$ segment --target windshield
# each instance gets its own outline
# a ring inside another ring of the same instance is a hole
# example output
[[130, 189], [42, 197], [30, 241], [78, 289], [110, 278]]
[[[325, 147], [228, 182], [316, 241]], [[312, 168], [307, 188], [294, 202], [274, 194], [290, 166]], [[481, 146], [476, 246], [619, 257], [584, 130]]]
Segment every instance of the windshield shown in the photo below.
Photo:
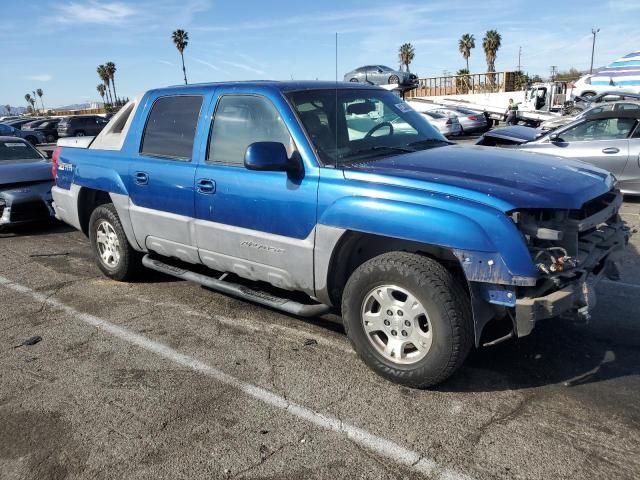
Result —
[[25, 142], [19, 141], [5, 141], [0, 142], [0, 162], [5, 161], [12, 160], [35, 159], [42, 160], [43, 157], [32, 146]]
[[376, 157], [404, 153], [448, 144], [447, 140], [420, 114], [415, 111], [403, 101], [391, 93], [380, 89], [341, 89], [336, 90], [310, 90], [290, 92], [287, 95], [323, 163], [337, 165], [366, 160]]

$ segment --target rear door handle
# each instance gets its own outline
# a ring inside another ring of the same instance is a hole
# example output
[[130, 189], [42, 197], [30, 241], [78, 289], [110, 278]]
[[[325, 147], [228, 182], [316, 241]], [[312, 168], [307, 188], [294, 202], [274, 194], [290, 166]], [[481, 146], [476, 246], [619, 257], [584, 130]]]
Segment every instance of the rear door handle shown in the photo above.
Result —
[[138, 171], [139, 172], [135, 172], [135, 182], [140, 185], [144, 185], [148, 184], [149, 178], [148, 174], [144, 172]]
[[214, 181], [210, 179], [199, 179], [196, 183], [196, 188], [198, 193], [205, 194], [211, 194], [215, 193], [216, 189], [216, 185]]
[[604, 148], [602, 151], [602, 153], [607, 154], [615, 154], [620, 152], [620, 149], [615, 147], [607, 147], [609, 148]]

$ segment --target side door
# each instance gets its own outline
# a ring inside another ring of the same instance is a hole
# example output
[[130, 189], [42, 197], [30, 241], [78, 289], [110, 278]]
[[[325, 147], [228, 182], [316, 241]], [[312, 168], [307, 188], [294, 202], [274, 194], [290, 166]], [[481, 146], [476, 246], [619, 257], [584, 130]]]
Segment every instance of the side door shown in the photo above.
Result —
[[248, 170], [244, 165], [245, 150], [251, 143], [265, 141], [283, 143], [290, 158], [303, 160], [290, 132], [291, 127], [295, 128], [299, 139], [304, 138], [295, 118], [280, 93], [260, 94], [221, 90], [217, 99], [204, 161], [199, 164], [196, 174], [196, 197], [195, 204], [197, 221], [195, 225], [196, 241], [202, 263], [216, 270], [232, 272], [244, 278], [265, 281], [284, 289], [313, 292], [313, 255], [317, 207], [318, 169], [306, 164], [303, 172], [296, 174], [280, 171], [262, 171]]
[[634, 122], [629, 123], [624, 118], [600, 118], [586, 121], [559, 131], [551, 136], [549, 140], [537, 145], [534, 151], [543, 151], [549, 154], [579, 159], [609, 171], [615, 175], [620, 175], [624, 170], [629, 157], [629, 135]]
[[150, 98], [139, 114], [146, 122], [139, 126], [142, 131], [136, 135], [129, 134], [131, 138], [126, 147], [130, 154], [130, 162], [127, 180], [132, 224], [137, 241], [148, 249], [166, 256], [173, 256], [192, 263], [198, 263], [198, 257], [192, 233], [194, 210], [194, 182], [195, 168], [194, 155], [198, 122], [203, 110], [204, 94], [188, 93]]

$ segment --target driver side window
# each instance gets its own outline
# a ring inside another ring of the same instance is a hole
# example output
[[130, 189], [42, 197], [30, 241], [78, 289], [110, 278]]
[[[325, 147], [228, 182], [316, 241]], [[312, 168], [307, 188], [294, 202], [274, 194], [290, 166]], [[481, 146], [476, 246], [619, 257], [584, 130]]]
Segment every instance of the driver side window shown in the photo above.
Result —
[[562, 140], [567, 142], [576, 141], [589, 141], [627, 138], [634, 126], [634, 122], [628, 122], [623, 118], [608, 118], [588, 121], [562, 132], [559, 136]]
[[208, 157], [208, 162], [238, 165], [243, 165], [245, 153], [248, 146], [253, 143], [262, 141], [277, 142], [284, 144], [289, 158], [295, 149], [294, 143], [284, 122], [274, 105], [266, 98], [254, 95], [225, 95], [219, 100], [211, 129]]

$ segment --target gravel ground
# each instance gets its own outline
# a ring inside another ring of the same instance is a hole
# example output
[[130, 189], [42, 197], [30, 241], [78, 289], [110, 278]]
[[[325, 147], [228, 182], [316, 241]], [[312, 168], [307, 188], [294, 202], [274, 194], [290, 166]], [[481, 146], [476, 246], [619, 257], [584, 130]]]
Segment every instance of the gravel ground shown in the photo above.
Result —
[[[640, 477], [640, 332], [637, 313], [640, 309], [640, 235], [635, 236], [624, 257], [622, 282], [601, 284], [593, 322], [583, 327], [555, 319], [539, 325], [529, 337], [473, 352], [462, 369], [444, 385], [429, 391], [412, 390], [389, 383], [369, 371], [353, 354], [336, 316], [301, 320], [150, 272], [138, 283], [117, 283], [102, 276], [93, 262], [85, 236], [58, 224], [20, 229], [0, 235], [0, 479], [122, 478], [369, 479], [423, 478], [476, 479], [636, 479]], [[623, 208], [624, 217], [637, 228], [640, 218], [640, 203], [626, 202]], [[43, 339], [33, 346], [16, 346], [36, 334]]]

